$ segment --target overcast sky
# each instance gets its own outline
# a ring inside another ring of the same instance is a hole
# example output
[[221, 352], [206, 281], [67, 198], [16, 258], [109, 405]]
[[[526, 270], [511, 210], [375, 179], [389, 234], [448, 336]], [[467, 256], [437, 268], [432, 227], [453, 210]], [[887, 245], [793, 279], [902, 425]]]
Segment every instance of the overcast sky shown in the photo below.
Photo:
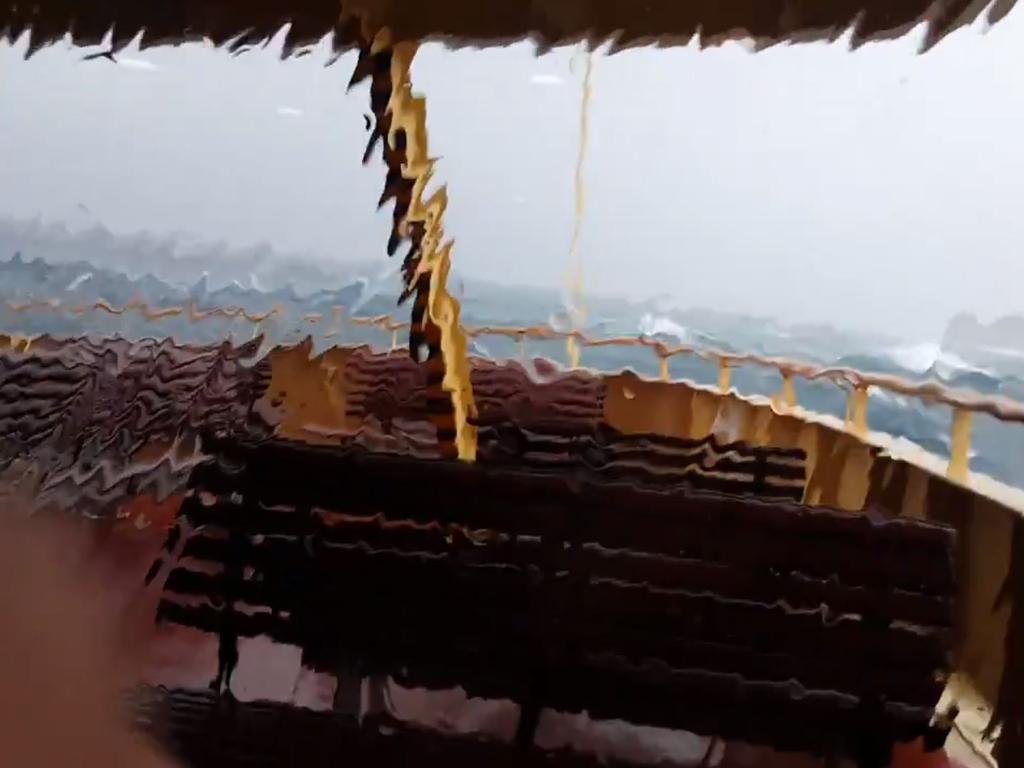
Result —
[[[850, 51], [846, 43], [778, 47], [753, 55], [742, 46], [631, 51], [594, 58], [582, 252], [586, 290], [642, 297], [665, 293], [680, 303], [937, 338], [951, 314], [968, 309], [986, 318], [1024, 310], [1024, 11], [1018, 9], [991, 31], [979, 24], [958, 32], [923, 57], [916, 54], [923, 33]], [[344, 93], [354, 55], [326, 69], [326, 45], [306, 57], [280, 62], [277, 45], [233, 57], [204, 45], [123, 52], [117, 64], [104, 59], [82, 62], [83, 50], [59, 45], [22, 62], [24, 43], [0, 46], [0, 215], [107, 226], [116, 232], [178, 232], [239, 245], [267, 241], [280, 251], [307, 251], [322, 261], [383, 257], [391, 214], [374, 210], [384, 176], [379, 161], [361, 167], [367, 87]], [[504, 49], [450, 51], [429, 44], [416, 56], [415, 89], [428, 97], [431, 151], [442, 158], [437, 174], [450, 185], [449, 234], [456, 239], [454, 262], [463, 274], [512, 283], [562, 287], [568, 273], [581, 93], [578, 48], [561, 49], [540, 57], [527, 42]]]

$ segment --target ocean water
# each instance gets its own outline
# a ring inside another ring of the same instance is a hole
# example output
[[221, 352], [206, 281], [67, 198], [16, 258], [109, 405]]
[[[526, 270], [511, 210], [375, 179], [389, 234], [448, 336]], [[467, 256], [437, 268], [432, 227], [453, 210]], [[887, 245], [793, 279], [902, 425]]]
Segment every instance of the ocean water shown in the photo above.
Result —
[[[243, 275], [244, 281], [206, 274], [194, 280], [130, 273], [122, 264], [112, 267], [74, 256], [82, 249], [54, 249], [23, 242], [17, 251], [0, 252], [0, 330], [28, 334], [78, 335], [84, 333], [138, 338], [170, 336], [181, 342], [241, 341], [262, 333], [266, 347], [312, 337], [316, 349], [336, 344], [369, 344], [386, 350], [392, 343], [391, 332], [346, 324], [334, 328], [332, 309], [343, 305], [347, 313], [364, 316], [387, 314], [405, 321], [409, 308], [398, 307], [393, 270], [357, 265], [347, 266], [342, 281], [331, 279], [310, 267], [299, 270], [264, 266], [246, 273], [237, 263], [226, 266], [227, 274]], [[673, 307], [663, 300], [642, 302], [596, 297], [589, 300], [585, 331], [592, 336], [652, 336], [665, 341], [786, 357], [921, 380], [936, 379], [949, 385], [1024, 400], [1024, 356], [1007, 353], [973, 361], [935, 341], [917, 344], [843, 330], [828, 326], [788, 326], [769, 319], [724, 312]], [[566, 322], [562, 299], [557, 291], [502, 286], [453, 280], [462, 303], [462, 322], [471, 325], [548, 325], [560, 329]], [[951, 409], [872, 389], [868, 412], [869, 427], [911, 440], [939, 456], [949, 457]], [[971, 469], [1023, 488], [1024, 427], [979, 414], [974, 421]], [[285, 312], [257, 326], [244, 319], [215, 318], [193, 323], [181, 316], [151, 322], [135, 311], [120, 315], [99, 311], [71, 314], [66, 307], [91, 304], [100, 298], [117, 307], [138, 299], [155, 308], [193, 303], [200, 308], [241, 306], [254, 313], [281, 307]], [[658, 376], [658, 360], [646, 347], [583, 348], [582, 365], [603, 371], [633, 370], [642, 375]], [[488, 357], [526, 359], [542, 356], [567, 365], [565, 342], [528, 340], [523, 347], [500, 335], [472, 339], [470, 352]], [[834, 383], [796, 380], [797, 401], [805, 408], [843, 418], [848, 393]], [[747, 364], [732, 370], [732, 384], [743, 394], [772, 394], [782, 387], [778, 372]], [[718, 382], [717, 365], [692, 356], [674, 356], [669, 363], [670, 375], [708, 385]], [[19, 311], [20, 302], [59, 299], [64, 309], [40, 307]], [[197, 263], [170, 265], [195, 276]], [[139, 263], [157, 264], [152, 253]], [[308, 320], [315, 313], [324, 317], [317, 323]]]

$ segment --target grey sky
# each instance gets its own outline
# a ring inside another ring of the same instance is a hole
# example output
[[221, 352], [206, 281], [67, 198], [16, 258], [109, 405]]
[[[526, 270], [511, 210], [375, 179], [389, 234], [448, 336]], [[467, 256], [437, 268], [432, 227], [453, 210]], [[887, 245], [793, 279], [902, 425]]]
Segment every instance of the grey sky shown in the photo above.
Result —
[[[844, 44], [777, 47], [753, 56], [739, 44], [714, 50], [648, 49], [595, 58], [582, 247], [586, 290], [640, 297], [667, 293], [682, 306], [697, 305], [936, 338], [950, 315], [965, 308], [985, 317], [1024, 311], [1024, 143], [1024, 13], [1017, 8], [999, 27], [962, 29], [925, 56], [915, 55], [922, 33], [850, 52]], [[0, 47], [0, 214], [76, 223], [97, 220], [117, 232], [181, 232], [243, 246], [265, 240], [281, 251], [308, 250], [322, 261], [382, 257], [390, 216], [373, 208], [384, 176], [379, 162], [361, 167], [367, 88], [344, 94], [353, 55], [325, 70], [326, 49], [281, 63], [272, 47], [233, 58], [203, 45], [124, 52], [118, 65], [102, 59], [82, 63], [82, 51], [59, 46], [21, 62], [22, 44]], [[455, 263], [466, 274], [511, 283], [562, 286], [568, 273], [580, 99], [580, 67], [570, 68], [575, 49], [560, 49], [537, 59], [528, 43], [504, 49], [448, 51], [433, 44], [420, 51], [413, 72], [416, 90], [427, 95], [431, 146], [450, 192], [449, 234], [456, 239]]]

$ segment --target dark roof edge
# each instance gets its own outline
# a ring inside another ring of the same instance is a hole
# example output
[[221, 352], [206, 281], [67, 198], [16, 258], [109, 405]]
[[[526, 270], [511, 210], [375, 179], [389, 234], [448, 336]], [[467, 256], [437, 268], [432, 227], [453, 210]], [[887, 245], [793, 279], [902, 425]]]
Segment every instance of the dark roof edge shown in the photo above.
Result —
[[1017, 0], [689, 0], [646, 0], [643, 4], [620, 0], [506, 0], [498, 4], [476, 0], [341, 0], [269, 0], [165, 0], [156, 3], [133, 0], [10, 0], [0, 5], [0, 34], [12, 40], [30, 31], [29, 54], [70, 34], [75, 45], [97, 45], [111, 32], [115, 51], [142, 34], [141, 46], [170, 45], [205, 39], [232, 49], [265, 42], [289, 24], [283, 55], [332, 35], [336, 50], [346, 49], [359, 40], [359, 31], [389, 27], [395, 40], [440, 40], [452, 47], [488, 47], [531, 38], [542, 48], [587, 39], [595, 46], [609, 41], [613, 50], [650, 44], [662, 46], [685, 45], [697, 37], [704, 48], [729, 40], [751, 39], [756, 51], [775, 44], [837, 39], [852, 28], [851, 46], [902, 36], [922, 22], [929, 24], [922, 50], [928, 50], [949, 33], [976, 20], [987, 9], [988, 23], [996, 23], [1007, 15]]

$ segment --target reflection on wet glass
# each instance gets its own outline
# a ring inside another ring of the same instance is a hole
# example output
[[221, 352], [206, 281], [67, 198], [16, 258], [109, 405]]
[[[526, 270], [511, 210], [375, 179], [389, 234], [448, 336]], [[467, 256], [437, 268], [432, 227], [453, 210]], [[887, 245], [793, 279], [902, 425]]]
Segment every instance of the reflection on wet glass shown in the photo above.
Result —
[[[605, 41], [590, 40], [550, 53], [549, 69], [518, 72], [532, 97], [566, 104], [571, 151], [558, 189], [572, 223], [545, 253], [565, 280], [519, 280], [540, 261], [507, 259], [507, 244], [544, 228], [530, 217], [531, 200], [558, 196], [535, 178], [525, 191], [509, 181], [543, 147], [489, 147], [489, 162], [469, 172], [448, 158], [452, 133], [429, 134], [424, 88], [432, 60], [454, 55], [344, 12], [335, 48], [318, 21], [280, 33], [268, 54], [298, 54], [268, 68], [260, 17], [224, 46], [191, 44], [165, 59], [115, 35], [88, 39], [89, 10], [60, 50], [38, 54], [73, 83], [86, 66], [144, 78], [171, 103], [188, 102], [175, 79], [192, 60], [253, 62], [267, 82], [238, 108], [277, 151], [250, 158], [262, 168], [236, 191], [252, 230], [276, 232], [288, 248], [150, 231], [151, 223], [109, 228], [86, 203], [74, 203], [75, 220], [0, 211], [0, 504], [22, 517], [76, 521], [71, 535], [92, 553], [78, 568], [100, 582], [138, 662], [127, 699], [133, 719], [184, 764], [468, 764], [742, 766], [945, 766], [947, 739], [967, 739], [979, 711], [1004, 726], [997, 750], [1011, 766], [1021, 721], [1021, 612], [1004, 607], [1023, 592], [1020, 459], [1024, 452], [1021, 319], [952, 318], [939, 342], [917, 343], [833, 316], [812, 324], [730, 304], [709, 280], [700, 303], [667, 294], [638, 299], [639, 256], [616, 256], [619, 283], [592, 276], [604, 250], [588, 227], [644, 230], [644, 191], [623, 186], [617, 208], [586, 197], [601, 165], [633, 149], [601, 132], [621, 70]], [[328, 174], [373, 191], [356, 200], [365, 212], [311, 239], [303, 233], [344, 205], [315, 206], [304, 144], [333, 130]], [[454, 239], [467, 209], [448, 204], [482, 175], [489, 194], [473, 208], [508, 273], [496, 282], [454, 269], [480, 246]], [[352, 72], [345, 127], [335, 112], [344, 88], [310, 94], [275, 74], [309, 56]], [[217, 195], [235, 147], [227, 142], [188, 195]], [[105, 97], [119, 121], [140, 118], [122, 103], [135, 86], [113, 78]], [[677, 242], [691, 284], [715, 254]], [[264, 213], [271, 194], [298, 220], [293, 228]], [[672, 217], [690, 218], [700, 202], [673, 197]], [[35, 33], [3, 48], [4, 56], [39, 47]], [[209, 148], [176, 140], [186, 164]], [[154, 179], [131, 178], [135, 196], [151, 195]], [[175, 22], [155, 13], [148, 36]], [[17, 152], [45, 151], [44, 135]], [[503, 117], [487, 113], [481, 136]]]

